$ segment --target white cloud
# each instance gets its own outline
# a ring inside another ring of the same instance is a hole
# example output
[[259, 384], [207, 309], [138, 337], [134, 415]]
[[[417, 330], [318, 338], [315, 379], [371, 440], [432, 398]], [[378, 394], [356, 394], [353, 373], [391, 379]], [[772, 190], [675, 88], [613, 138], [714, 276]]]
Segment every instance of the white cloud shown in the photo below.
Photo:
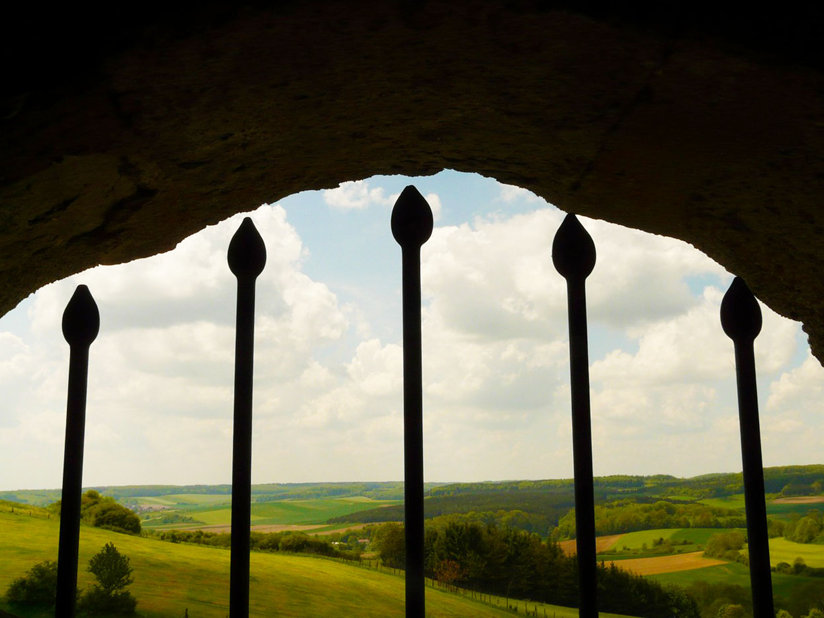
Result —
[[397, 196], [386, 196], [382, 187], [370, 188], [368, 180], [342, 182], [337, 189], [323, 190], [323, 198], [326, 204], [335, 209], [344, 211], [353, 210], [363, 210], [373, 204], [385, 206], [393, 205]]
[[521, 200], [530, 203], [535, 203], [544, 202], [544, 200], [527, 189], [512, 185], [501, 184], [500, 187], [499, 200], [505, 203], [510, 203]]
[[[30, 333], [0, 332], [0, 378], [5, 408], [0, 419], [0, 452], [13, 466], [0, 464], [0, 486], [15, 486], [22, 470], [32, 470], [23, 486], [56, 486], [60, 479], [68, 350], [60, 332], [61, 314], [77, 282], [88, 283], [101, 309], [101, 334], [91, 348], [86, 483], [227, 482], [231, 472], [235, 283], [226, 263], [226, 248], [242, 217], [238, 216], [182, 242], [176, 251], [115, 268], [97, 268], [42, 289], [29, 304]], [[569, 476], [572, 469], [565, 283], [551, 263], [551, 245], [564, 213], [548, 207], [517, 215], [481, 215], [466, 224], [438, 227], [422, 250], [425, 454], [427, 479], [448, 480]], [[597, 221], [582, 220], [597, 245], [598, 263], [587, 284], [592, 342], [591, 376], [595, 468], [598, 473], [694, 473], [740, 469], [732, 342], [722, 332], [717, 312], [731, 275], [688, 245]], [[251, 215], [267, 246], [268, 260], [257, 286], [253, 475], [256, 482], [403, 478], [402, 357], [399, 316], [378, 328], [367, 319], [398, 303], [399, 281], [342, 278], [329, 284], [309, 267], [308, 250], [281, 206], [264, 206]], [[785, 463], [817, 457], [821, 450], [822, 369], [812, 357], [794, 368], [799, 327], [764, 308], [764, 328], [756, 343], [756, 360], [762, 381], [772, 383], [763, 414], [765, 461]], [[396, 198], [384, 188], [361, 180], [322, 195], [334, 210], [366, 209], [363, 226], [387, 228], [385, 216]], [[490, 210], [507, 200], [532, 201], [524, 191], [506, 187], [488, 197]], [[374, 261], [397, 259], [397, 246], [389, 239]], [[437, 192], [425, 195], [437, 219], [443, 206]], [[352, 231], [353, 252], [365, 242]], [[332, 220], [341, 216], [321, 209]]]
[[[338, 188], [323, 191], [323, 201], [332, 208], [341, 211], [364, 210], [373, 205], [382, 206], [393, 206], [400, 194], [398, 193], [387, 195], [382, 187], [370, 187], [369, 180], [360, 180], [356, 181], [349, 181], [341, 183]], [[437, 193], [431, 192], [424, 196], [432, 211], [433, 217], [436, 222], [441, 218], [442, 210], [441, 199]]]

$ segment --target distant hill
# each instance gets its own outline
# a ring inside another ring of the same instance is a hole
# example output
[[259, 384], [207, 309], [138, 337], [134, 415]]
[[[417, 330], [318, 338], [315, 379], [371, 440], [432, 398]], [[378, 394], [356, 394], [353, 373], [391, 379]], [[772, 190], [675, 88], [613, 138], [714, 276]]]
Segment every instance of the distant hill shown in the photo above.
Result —
[[[518, 480], [464, 483], [427, 483], [425, 509], [427, 517], [470, 512], [498, 514], [498, 522], [507, 512], [509, 518], [516, 517], [522, 523], [518, 526], [545, 535], [574, 504], [574, 484], [572, 479], [551, 479], [547, 480]], [[736, 496], [743, 493], [742, 473], [716, 473], [681, 479], [670, 475], [613, 475], [595, 478], [595, 492], [596, 504], [626, 499], [644, 503], [662, 499], [685, 503]], [[361, 497], [386, 501], [403, 500], [403, 483], [399, 481], [386, 482], [284, 483], [257, 484], [252, 486], [252, 501], [256, 503], [311, 499]], [[813, 496], [824, 493], [824, 465], [814, 465], [770, 467], [764, 470], [766, 492], [773, 497]], [[93, 488], [127, 506], [134, 505], [139, 498], [188, 495], [225, 496], [228, 502], [231, 494], [231, 485], [177, 485], [107, 486]], [[60, 500], [60, 489], [46, 490], [24, 490], [0, 492], [0, 499], [42, 506]], [[335, 519], [334, 523], [402, 520], [402, 505], [360, 511]]]
[[[429, 489], [424, 504], [426, 518], [459, 513], [476, 513], [477, 519], [500, 525], [510, 525], [546, 536], [558, 525], [560, 519], [574, 507], [574, 481], [569, 479], [527, 481], [523, 480], [445, 484]], [[623, 500], [641, 503], [652, 503], [660, 500], [686, 504], [743, 495], [743, 478], [741, 473], [716, 473], [684, 479], [668, 475], [637, 476], [617, 475], [596, 478], [594, 484], [596, 504], [605, 504]], [[821, 494], [824, 483], [824, 465], [774, 467], [765, 469], [765, 489], [768, 495], [779, 497]], [[403, 520], [403, 505], [364, 510], [331, 519], [330, 523], [371, 523]]]

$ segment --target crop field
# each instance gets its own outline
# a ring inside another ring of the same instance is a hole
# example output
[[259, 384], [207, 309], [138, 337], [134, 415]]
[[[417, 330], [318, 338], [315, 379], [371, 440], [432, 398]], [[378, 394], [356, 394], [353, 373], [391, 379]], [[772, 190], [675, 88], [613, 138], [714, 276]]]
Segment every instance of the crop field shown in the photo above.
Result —
[[[324, 524], [330, 518], [387, 505], [396, 504], [396, 501], [382, 501], [361, 497], [347, 497], [345, 498], [324, 498], [301, 500], [280, 500], [264, 502], [252, 502], [251, 507], [251, 525], [289, 525]], [[228, 526], [231, 522], [231, 508], [229, 503], [221, 504], [216, 507], [210, 506], [209, 499], [219, 497], [197, 495], [191, 497], [203, 500], [199, 506], [184, 508], [177, 508], [181, 501], [174, 502], [176, 508], [161, 511], [151, 518], [143, 521], [143, 525], [150, 528], [155, 527], [169, 529], [194, 529], [202, 524], [188, 523], [162, 523], [162, 517], [174, 513], [190, 517], [209, 526]], [[171, 496], [163, 496], [157, 500], [166, 500]], [[227, 496], [219, 496], [224, 502]]]
[[[602, 553], [614, 546], [623, 535], [608, 535], [604, 536], [596, 537], [596, 553]], [[575, 555], [577, 551], [576, 540], [570, 540], [560, 541], [559, 546], [566, 555]]]
[[614, 562], [617, 567], [644, 576], [683, 571], [703, 569], [723, 564], [725, 561], [704, 557], [702, 551], [688, 553], [654, 557], [628, 559]]
[[176, 508], [220, 504], [231, 504], [231, 497], [225, 494], [170, 494], [161, 496], [151, 496], [139, 497], [131, 499], [140, 506], [149, 505], [158, 505]]
[[[403, 616], [404, 580], [399, 576], [313, 557], [252, 552], [251, 557], [251, 616], [326, 616], [353, 615], [369, 617]], [[166, 543], [153, 539], [124, 535], [83, 526], [81, 530], [79, 584], [81, 589], [92, 584], [92, 577], [84, 568], [91, 556], [108, 542], [113, 542], [121, 553], [129, 557], [133, 569], [134, 582], [129, 589], [138, 600], [138, 615], [150, 618], [183, 614], [186, 609], [194, 616], [223, 617], [228, 613], [229, 551], [202, 546]], [[11, 581], [42, 560], [56, 558], [59, 524], [44, 511], [27, 509], [13, 513], [4, 505], [0, 505], [0, 545], [2, 552], [0, 563], [0, 594], [4, 593]], [[493, 596], [493, 606], [438, 589], [427, 588], [427, 616], [439, 617], [474, 616], [480, 618], [502, 618], [513, 614], [494, 605], [504, 601]], [[564, 618], [577, 616], [577, 610], [537, 604], [538, 613]], [[0, 599], [0, 609], [11, 609]], [[537, 606], [529, 602], [530, 610]], [[22, 614], [38, 618], [37, 614]]]
[[[808, 496], [796, 498], [781, 498], [774, 500], [767, 500], [766, 505], [767, 515], [779, 518], [785, 518], [795, 513], [803, 515], [812, 509], [824, 510], [824, 496]], [[721, 508], [745, 510], [745, 502], [743, 493], [720, 498], [710, 498], [699, 501], [709, 506]]]
[[[703, 550], [708, 539], [713, 535], [723, 531], [716, 528], [677, 528], [675, 529], [657, 529], [627, 533], [620, 535], [598, 538], [607, 539], [615, 539], [612, 543], [598, 550], [599, 560], [622, 562], [626, 560], [649, 559], [662, 557], [662, 551], [671, 550], [669, 553], [677, 556]], [[671, 546], [662, 547], [657, 545], [661, 540], [670, 542]], [[656, 570], [655, 572], [668, 572]]]

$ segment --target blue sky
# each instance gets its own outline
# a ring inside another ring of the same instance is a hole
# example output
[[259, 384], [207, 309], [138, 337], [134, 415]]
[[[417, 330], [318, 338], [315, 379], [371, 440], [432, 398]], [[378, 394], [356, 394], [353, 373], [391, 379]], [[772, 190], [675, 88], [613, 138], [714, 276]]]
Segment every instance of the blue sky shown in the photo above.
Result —
[[[404, 186], [414, 184], [434, 208], [435, 232], [422, 251], [426, 479], [434, 481], [569, 477], [572, 471], [564, 281], [551, 267], [551, 239], [565, 214], [529, 192], [478, 176], [447, 171], [425, 178], [375, 177], [327, 191], [304, 192], [250, 213], [267, 245], [268, 263], [258, 282], [253, 482], [396, 480], [402, 478], [400, 251], [388, 228], [392, 204]], [[0, 385], [5, 393], [0, 424], [0, 489], [58, 487], [61, 479], [68, 349], [60, 333], [61, 314], [77, 283], [88, 284], [101, 310], [101, 332], [91, 351], [84, 485], [223, 483], [230, 482], [235, 282], [226, 264], [226, 248], [242, 214], [187, 239], [169, 253], [115, 267], [99, 267], [42, 288], [0, 321]], [[595, 473], [670, 474], [684, 476], [741, 469], [732, 346], [720, 328], [717, 311], [732, 275], [685, 243], [594, 220], [581, 219], [597, 243], [598, 261], [588, 284]], [[764, 327], [756, 343], [765, 464], [821, 463], [823, 370], [810, 353], [800, 326], [763, 307]]]

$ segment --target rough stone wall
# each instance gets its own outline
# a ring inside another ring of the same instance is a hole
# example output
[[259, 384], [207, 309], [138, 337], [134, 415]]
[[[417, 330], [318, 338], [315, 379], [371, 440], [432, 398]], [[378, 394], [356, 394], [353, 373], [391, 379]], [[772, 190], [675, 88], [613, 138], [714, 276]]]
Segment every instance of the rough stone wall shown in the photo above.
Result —
[[14, 63], [0, 100], [0, 311], [6, 311], [39, 286], [96, 264], [121, 262], [167, 250], [187, 235], [233, 214], [302, 190], [325, 188], [375, 174], [430, 174], [444, 168], [475, 172], [528, 188], [563, 209], [686, 240], [744, 278], [762, 300], [781, 313], [804, 322], [817, 357], [824, 353], [824, 219], [819, 204], [824, 175], [824, 78], [813, 41], [816, 15], [786, 13], [783, 21], [738, 20], [698, 4], [671, 4], [682, 12], [599, 13], [568, 3], [455, 1], [449, 2], [294, 2], [273, 8], [262, 2], [238, 9], [216, 2], [194, 13], [135, 10], [124, 20], [113, 15], [65, 14], [63, 30], [50, 23], [45, 36], [26, 38], [38, 24], [30, 14], [7, 22], [4, 61]]

